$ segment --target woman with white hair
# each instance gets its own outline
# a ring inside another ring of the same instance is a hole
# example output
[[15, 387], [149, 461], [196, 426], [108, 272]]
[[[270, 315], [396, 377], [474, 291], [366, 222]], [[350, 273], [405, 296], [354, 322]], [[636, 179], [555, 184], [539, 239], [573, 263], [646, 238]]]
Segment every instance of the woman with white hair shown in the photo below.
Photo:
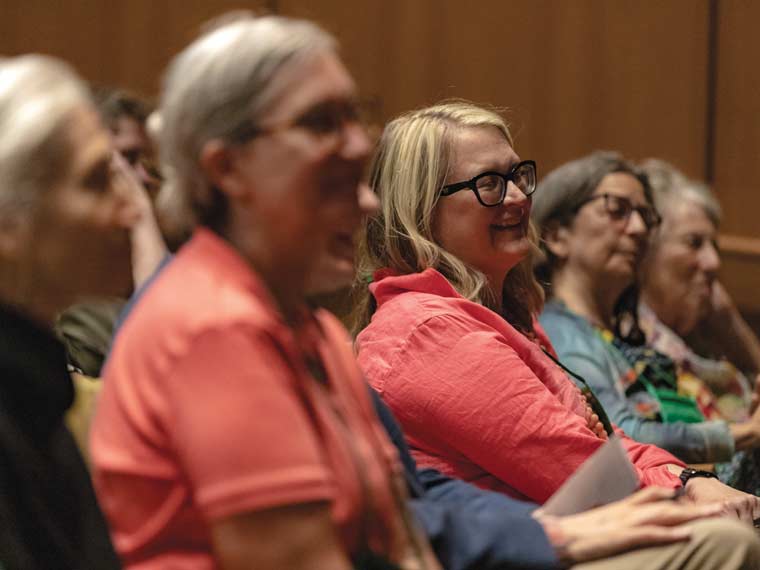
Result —
[[90, 102], [85, 86], [65, 64], [43, 56], [24, 56], [0, 61], [0, 372], [0, 465], [0, 567], [12, 569], [48, 569], [115, 568], [119, 567], [90, 484], [88, 474], [71, 435], [63, 425], [63, 414], [73, 401], [73, 387], [67, 372], [64, 348], [52, 334], [52, 324], [58, 312], [84, 296], [119, 294], [131, 281], [129, 229], [136, 220], [136, 209], [128, 187], [112, 176], [110, 139]]
[[260, 569], [437, 568], [437, 563], [406, 512], [396, 455], [376, 419], [344, 329], [327, 312], [307, 310], [304, 301], [308, 276], [316, 259], [328, 253], [352, 260], [351, 234], [364, 214], [375, 209], [375, 197], [358, 186], [371, 145], [357, 118], [355, 85], [337, 56], [334, 39], [311, 23], [283, 18], [242, 16], [204, 34], [175, 58], [167, 73], [161, 104], [160, 152], [168, 185], [161, 200], [182, 225], [195, 225], [194, 234], [143, 295], [118, 334], [104, 373], [105, 384], [93, 428], [92, 451], [96, 489], [112, 528], [115, 545], [128, 568], [255, 568]]
[[[650, 158], [641, 165], [649, 178], [655, 205], [662, 218], [642, 266], [641, 295], [639, 322], [650, 346], [674, 360], [679, 393], [694, 398], [705, 419], [745, 423], [751, 416], [753, 388], [757, 388], [756, 374], [760, 369], [760, 343], [719, 281], [720, 257], [717, 240], [721, 211], [718, 201], [705, 184], [689, 179], [669, 163]], [[757, 451], [740, 451], [727, 463], [715, 465], [719, 476], [733, 486], [760, 494], [760, 475]], [[745, 439], [759, 438], [760, 432], [749, 432]], [[702, 341], [692, 346], [694, 335]], [[744, 448], [753, 447], [742, 442]]]

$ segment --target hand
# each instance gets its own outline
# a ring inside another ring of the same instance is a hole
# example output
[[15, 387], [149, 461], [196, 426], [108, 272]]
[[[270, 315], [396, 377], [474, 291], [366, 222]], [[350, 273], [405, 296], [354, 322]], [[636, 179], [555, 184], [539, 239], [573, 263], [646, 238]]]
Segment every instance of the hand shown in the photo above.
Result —
[[534, 515], [544, 526], [550, 541], [564, 561], [575, 563], [606, 557], [639, 547], [683, 541], [690, 537], [690, 528], [684, 524], [698, 519], [715, 516], [721, 512], [721, 504], [697, 505], [673, 501], [674, 491], [670, 489], [649, 487], [623, 500], [578, 514], [564, 517], [552, 517], [540, 513]]
[[713, 324], [724, 324], [731, 321], [730, 320], [738, 310], [735, 304], [726, 289], [720, 282], [716, 280], [712, 283], [710, 298], [710, 311], [707, 317]]
[[760, 516], [760, 498], [734, 489], [713, 478], [694, 477], [687, 482], [685, 496], [696, 505], [719, 504], [721, 515], [731, 518], [737, 518], [752, 525], [754, 520]]
[[753, 389], [751, 397], [750, 410], [750, 414], [754, 415], [754, 414], [758, 408], [758, 404], [760, 404], [760, 374], [756, 374], [752, 383]]
[[756, 405], [751, 416], [747, 421], [739, 423], [730, 424], [729, 428], [733, 437], [736, 450], [741, 450], [752, 449], [760, 447], [760, 409]]
[[141, 218], [141, 220], [148, 216], [152, 216], [152, 206], [150, 198], [143, 184], [141, 183], [133, 169], [120, 153], [113, 151], [111, 159], [112, 179], [112, 183], [118, 185], [123, 192], [128, 195], [138, 208]]
[[118, 153], [114, 151], [112, 161], [113, 183], [118, 185], [122, 192], [131, 197], [132, 202], [136, 205], [139, 212], [139, 218], [131, 230], [132, 254], [132, 263], [134, 287], [136, 289], [150, 277], [168, 252], [157, 222], [150, 198], [145, 188], [124, 158]]
[[601, 440], [608, 440], [608, 435], [603, 424], [596, 413], [594, 413], [588, 401], [586, 403], [584, 416], [588, 426]]

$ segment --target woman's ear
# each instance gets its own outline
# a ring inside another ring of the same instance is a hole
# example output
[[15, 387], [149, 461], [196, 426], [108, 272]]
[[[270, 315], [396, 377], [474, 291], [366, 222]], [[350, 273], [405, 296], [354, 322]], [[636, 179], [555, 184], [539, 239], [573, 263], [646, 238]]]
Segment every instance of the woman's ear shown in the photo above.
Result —
[[570, 231], [568, 227], [560, 224], [557, 220], [548, 223], [544, 228], [542, 238], [548, 251], [554, 256], [560, 259], [565, 259], [569, 253], [569, 245], [568, 240]]
[[239, 152], [237, 148], [217, 139], [213, 139], [204, 144], [200, 154], [200, 165], [211, 185], [217, 188], [229, 198], [241, 198], [247, 194], [248, 188], [244, 175], [240, 167]]

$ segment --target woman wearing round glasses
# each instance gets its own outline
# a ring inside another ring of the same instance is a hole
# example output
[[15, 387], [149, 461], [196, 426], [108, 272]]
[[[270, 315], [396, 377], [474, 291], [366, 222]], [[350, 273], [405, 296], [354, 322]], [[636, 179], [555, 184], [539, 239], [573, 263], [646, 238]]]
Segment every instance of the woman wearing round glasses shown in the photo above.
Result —
[[[360, 253], [356, 322], [358, 358], [365, 373], [401, 422], [416, 458], [424, 465], [509, 495], [544, 502], [607, 439], [607, 432], [579, 390], [553, 360], [551, 345], [532, 317], [540, 311], [543, 295], [532, 274], [530, 208], [536, 184], [535, 165], [516, 156], [508, 128], [497, 114], [467, 103], [446, 103], [399, 117], [386, 127], [371, 169], [371, 183], [381, 199], [381, 213], [368, 222]], [[664, 450], [622, 438], [642, 484], [679, 487], [683, 464]], [[726, 510], [751, 520], [755, 498], [740, 495]]]
[[730, 460], [736, 449], [748, 448], [753, 440], [744, 432], [760, 430], [760, 418], [755, 418], [746, 424], [730, 426], [723, 421], [705, 421], [693, 400], [679, 396], [676, 368], [670, 359], [647, 345], [638, 322], [638, 272], [652, 232], [660, 224], [660, 217], [654, 207], [650, 186], [645, 173], [613, 153], [600, 152], [564, 165], [549, 174], [541, 184], [533, 210], [533, 219], [541, 229], [542, 243], [546, 256], [545, 269], [552, 294], [540, 319], [563, 363], [587, 381], [613, 421], [634, 439], [664, 448], [688, 463], [710, 463]]

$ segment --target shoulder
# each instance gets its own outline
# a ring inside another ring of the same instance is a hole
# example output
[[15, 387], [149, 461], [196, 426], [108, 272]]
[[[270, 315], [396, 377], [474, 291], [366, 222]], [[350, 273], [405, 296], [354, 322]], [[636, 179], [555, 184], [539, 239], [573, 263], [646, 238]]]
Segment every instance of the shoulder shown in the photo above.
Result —
[[568, 353], [588, 354], [603, 349], [601, 342], [592, 326], [583, 318], [567, 309], [563, 304], [555, 302], [548, 302], [539, 318], [540, 325], [544, 329], [556, 351], [561, 356]]
[[238, 282], [219, 278], [196, 264], [191, 260], [178, 257], [162, 273], [145, 293], [124, 324], [116, 339], [115, 346], [123, 345], [130, 346], [132, 352], [152, 351], [162, 347], [177, 347], [190, 342], [193, 338], [232, 328], [263, 332], [277, 328], [278, 322], [277, 314], [268, 297]]
[[[444, 298], [422, 293], [405, 293], [380, 307], [373, 317], [371, 323], [357, 336], [357, 349], [360, 355], [370, 352], [388, 354], [388, 350], [421, 350], [424, 346], [447, 347], [460, 342], [469, 335], [480, 332], [488, 332], [500, 337], [504, 332], [499, 330], [498, 315], [479, 305], [465, 299]], [[495, 322], [488, 322], [493, 318]]]

